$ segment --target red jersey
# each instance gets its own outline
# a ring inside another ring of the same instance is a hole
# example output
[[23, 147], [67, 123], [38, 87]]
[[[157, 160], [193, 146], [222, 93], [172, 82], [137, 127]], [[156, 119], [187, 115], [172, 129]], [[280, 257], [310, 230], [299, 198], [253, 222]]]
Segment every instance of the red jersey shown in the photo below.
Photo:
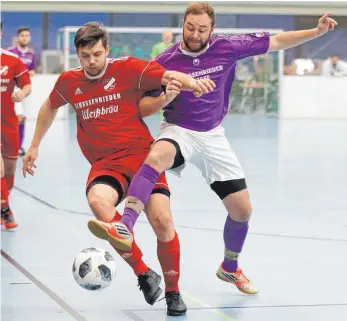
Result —
[[14, 103], [12, 100], [11, 96], [14, 90], [15, 85], [22, 88], [26, 85], [30, 85], [30, 77], [28, 71], [26, 67], [20, 59], [14, 54], [10, 52], [0, 48], [0, 66], [1, 88], [1, 122], [2, 128], [6, 131], [12, 130], [14, 131], [18, 130], [18, 120], [14, 108]]
[[129, 152], [129, 149], [140, 152], [144, 148], [149, 148], [153, 139], [146, 125], [141, 118], [137, 104], [142, 92], [161, 88], [161, 82], [165, 69], [154, 61], [146, 61], [131, 57], [107, 60], [107, 65], [104, 73], [97, 77], [86, 76], [82, 67], [67, 71], [60, 75], [49, 98], [53, 108], [57, 108], [69, 102], [76, 112], [77, 120], [77, 139], [83, 154], [91, 164], [109, 155], [123, 150]]

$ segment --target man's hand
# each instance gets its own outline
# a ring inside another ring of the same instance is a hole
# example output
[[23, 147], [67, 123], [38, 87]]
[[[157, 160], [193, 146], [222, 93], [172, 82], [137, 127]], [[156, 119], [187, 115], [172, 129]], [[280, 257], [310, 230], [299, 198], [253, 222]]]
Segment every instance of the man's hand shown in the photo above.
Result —
[[210, 79], [206, 78], [207, 79], [194, 80], [195, 82], [192, 87], [194, 88], [194, 90], [193, 92], [196, 97], [199, 97], [203, 95], [213, 91], [216, 86], [214, 82]]
[[23, 101], [25, 97], [25, 95], [22, 90], [14, 92], [13, 91], [12, 98], [13, 101], [18, 103], [19, 102]]
[[38, 148], [33, 147], [31, 146], [27, 152], [23, 159], [23, 165], [22, 170], [23, 172], [23, 176], [26, 177], [26, 173], [28, 173], [33, 176], [34, 174], [34, 168], [36, 168], [35, 162], [38, 156]]
[[180, 92], [182, 85], [179, 81], [176, 80], [172, 77], [170, 77], [170, 82], [167, 84], [166, 89], [165, 96], [165, 100], [166, 104], [168, 104], [173, 101]]
[[328, 32], [329, 30], [332, 31], [334, 30], [335, 26], [337, 26], [339, 24], [333, 19], [329, 17], [333, 14], [330, 12], [328, 13], [327, 13], [319, 19], [317, 28], [319, 36], [320, 35], [322, 35]]

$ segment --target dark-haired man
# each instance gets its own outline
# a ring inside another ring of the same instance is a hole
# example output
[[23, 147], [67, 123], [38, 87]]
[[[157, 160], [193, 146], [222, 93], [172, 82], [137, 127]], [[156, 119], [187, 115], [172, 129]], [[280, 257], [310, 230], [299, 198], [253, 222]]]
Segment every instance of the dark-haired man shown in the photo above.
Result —
[[[86, 190], [88, 202], [97, 220], [93, 220], [88, 223], [89, 229], [98, 237], [109, 241], [113, 246], [111, 234], [120, 216], [114, 209], [126, 195], [129, 183], [150, 150], [153, 139], [141, 116], [153, 114], [151, 106], [140, 110], [137, 105], [139, 99], [145, 91], [159, 89], [164, 85], [167, 91], [164, 98], [169, 102], [180, 90], [188, 90], [199, 96], [213, 90], [214, 83], [209, 80], [200, 82], [185, 74], [167, 70], [154, 61], [146, 61], [130, 57], [115, 59], [106, 59], [109, 51], [107, 31], [98, 23], [91, 22], [86, 24], [77, 31], [74, 42], [82, 67], [66, 71], [59, 77], [50, 96], [46, 100], [40, 110], [32, 143], [23, 161], [23, 175], [27, 172], [33, 175], [40, 142], [53, 122], [58, 108], [68, 103], [72, 105], [76, 112], [78, 126], [77, 139], [83, 154], [92, 166], [87, 182]], [[179, 240], [173, 225], [170, 211], [169, 190], [164, 173], [154, 183], [146, 211], [149, 220], [157, 236], [158, 242], [158, 257], [163, 271], [166, 288], [166, 298], [169, 315], [183, 315], [186, 311], [186, 307], [180, 295], [178, 284], [180, 272], [179, 266], [180, 254]], [[161, 277], [148, 268], [142, 260], [142, 254], [136, 243], [132, 241], [132, 247], [120, 246], [117, 251], [133, 269], [139, 280], [140, 287], [148, 304], [154, 304], [161, 292], [159, 285]], [[132, 232], [127, 232], [129, 237], [135, 238]], [[151, 173], [147, 173], [147, 177], [151, 180]]]

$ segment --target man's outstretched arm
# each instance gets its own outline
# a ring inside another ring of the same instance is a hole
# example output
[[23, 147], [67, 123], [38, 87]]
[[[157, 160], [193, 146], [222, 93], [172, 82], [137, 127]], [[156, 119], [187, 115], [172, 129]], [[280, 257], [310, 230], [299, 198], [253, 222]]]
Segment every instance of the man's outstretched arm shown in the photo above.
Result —
[[334, 19], [330, 18], [331, 13], [327, 13], [319, 19], [317, 27], [312, 29], [295, 31], [282, 32], [274, 36], [271, 36], [270, 39], [269, 52], [274, 51], [286, 49], [298, 46], [306, 42], [314, 39], [323, 35], [329, 31], [333, 31], [337, 23]]

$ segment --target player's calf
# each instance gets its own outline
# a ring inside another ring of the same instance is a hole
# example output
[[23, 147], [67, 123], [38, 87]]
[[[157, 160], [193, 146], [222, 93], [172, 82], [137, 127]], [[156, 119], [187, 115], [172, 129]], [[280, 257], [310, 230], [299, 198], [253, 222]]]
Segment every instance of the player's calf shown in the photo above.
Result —
[[171, 240], [172, 240], [175, 235], [175, 230], [173, 226], [173, 222], [172, 217], [168, 211], [165, 212], [161, 211], [161, 207], [156, 209], [158, 213], [163, 215], [152, 215], [155, 213], [151, 212], [150, 211], [147, 215], [149, 221], [158, 239], [162, 242], [167, 242]]

